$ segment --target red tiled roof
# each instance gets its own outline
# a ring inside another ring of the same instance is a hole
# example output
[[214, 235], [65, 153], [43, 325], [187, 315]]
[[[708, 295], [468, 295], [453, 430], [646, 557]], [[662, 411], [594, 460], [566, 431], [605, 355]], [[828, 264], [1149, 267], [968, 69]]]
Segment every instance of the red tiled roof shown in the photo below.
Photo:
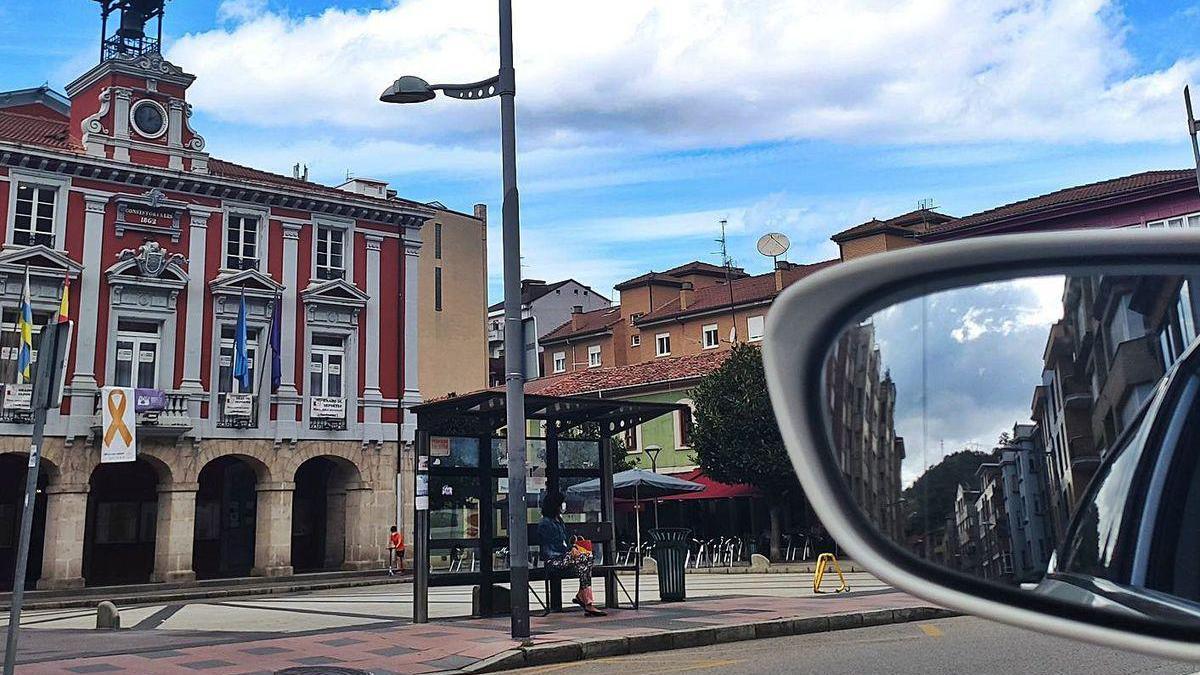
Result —
[[621, 320], [620, 307], [604, 308], [572, 316], [572, 319], [557, 327], [539, 340], [542, 344], [569, 337], [599, 332], [607, 329]]
[[931, 228], [935, 228], [945, 222], [953, 222], [956, 218], [928, 209], [919, 209], [885, 220], [872, 219], [866, 222], [835, 234], [830, 238], [836, 242], [842, 242], [881, 232], [893, 231], [903, 235], [920, 234], [925, 228], [913, 228], [914, 225], [921, 225]]
[[623, 366], [584, 369], [561, 375], [536, 379], [529, 382], [526, 387], [526, 393], [556, 396], [570, 396], [656, 383], [700, 378], [712, 372], [721, 365], [731, 352], [727, 348], [690, 355], [658, 358], [651, 361]]
[[1145, 189], [1177, 182], [1190, 182], [1195, 180], [1194, 169], [1149, 171], [1064, 189], [990, 209], [936, 226], [928, 232], [932, 235], [946, 234], [990, 224], [1047, 209], [1066, 207], [1077, 204], [1119, 196]]
[[[729, 306], [731, 302], [730, 293], [730, 285], [719, 283], [694, 291], [692, 300], [685, 310], [680, 308], [680, 301], [677, 297], [637, 319], [635, 323], [641, 325], [681, 315], [698, 313]], [[780, 293], [776, 288], [774, 272], [747, 277], [732, 280], [732, 305], [743, 305], [772, 299]], [[835, 259], [806, 265], [793, 265], [783, 271], [783, 286], [786, 287], [796, 281], [840, 261]]]
[[82, 152], [83, 148], [72, 141], [69, 136], [69, 126], [67, 122], [49, 119], [45, 117], [22, 114], [0, 110], [0, 140], [26, 145], [31, 145], [73, 152]]

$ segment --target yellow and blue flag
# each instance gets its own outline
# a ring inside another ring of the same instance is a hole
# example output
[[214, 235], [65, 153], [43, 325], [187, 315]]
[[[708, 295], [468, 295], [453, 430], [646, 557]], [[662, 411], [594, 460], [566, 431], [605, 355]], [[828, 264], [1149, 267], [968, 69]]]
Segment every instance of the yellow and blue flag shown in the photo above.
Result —
[[31, 369], [33, 350], [32, 337], [33, 319], [28, 268], [26, 269], [22, 296], [18, 311], [18, 330], [20, 337], [17, 368], [18, 374], [18, 383], [31, 383]]

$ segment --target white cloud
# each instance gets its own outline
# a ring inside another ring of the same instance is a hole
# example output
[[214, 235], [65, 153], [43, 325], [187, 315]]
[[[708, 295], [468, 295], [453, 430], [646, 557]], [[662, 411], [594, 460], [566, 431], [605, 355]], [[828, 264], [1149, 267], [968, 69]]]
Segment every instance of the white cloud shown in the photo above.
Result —
[[[1200, 61], [1183, 59], [1163, 69], [1139, 73], [1123, 44], [1124, 18], [1105, 0], [849, 1], [837, 3], [791, 0], [672, 0], [595, 3], [525, 0], [515, 5], [520, 127], [524, 147], [622, 144], [639, 147], [708, 147], [805, 138], [904, 143], [1036, 141], [1139, 141], [1176, 135], [1180, 86], [1200, 71]], [[310, 17], [269, 11], [261, 0], [226, 0], [219, 6], [223, 26], [176, 40], [169, 58], [199, 75], [191, 100], [214, 115], [260, 125], [327, 124], [344, 128], [401, 130], [407, 143], [476, 135], [489, 141], [495, 137], [496, 106], [444, 100], [403, 110], [376, 102], [377, 95], [393, 77], [412, 71], [435, 81], [471, 81], [490, 74], [496, 61], [496, 20], [493, 0], [408, 0], [377, 10], [330, 9]]]

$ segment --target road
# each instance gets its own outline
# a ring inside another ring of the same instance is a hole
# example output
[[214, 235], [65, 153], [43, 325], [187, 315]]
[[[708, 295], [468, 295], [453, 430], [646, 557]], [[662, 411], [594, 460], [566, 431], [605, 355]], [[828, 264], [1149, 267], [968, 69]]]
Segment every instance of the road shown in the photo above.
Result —
[[970, 673], [974, 675], [1029, 673], [1108, 675], [1139, 673], [1170, 675], [1191, 675], [1200, 671], [1200, 664], [1180, 663], [1053, 638], [972, 617], [961, 617], [920, 623], [904, 624], [736, 643], [690, 649], [555, 665], [511, 671], [528, 675], [561, 672], [573, 675], [626, 675], [631, 672], [647, 675], [690, 672], [733, 673], [740, 675], [791, 673], [921, 675]]

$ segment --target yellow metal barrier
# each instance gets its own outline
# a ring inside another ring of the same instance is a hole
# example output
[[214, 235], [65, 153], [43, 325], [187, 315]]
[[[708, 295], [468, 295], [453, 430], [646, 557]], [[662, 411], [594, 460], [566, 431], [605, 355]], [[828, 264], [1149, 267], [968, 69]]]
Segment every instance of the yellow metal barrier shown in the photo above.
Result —
[[829, 565], [831, 564], [840, 581], [840, 585], [834, 592], [836, 593], [845, 592], [850, 590], [836, 557], [830, 553], [821, 553], [817, 559], [813, 582], [813, 589], [814, 593], [823, 593], [820, 588], [824, 575]]

